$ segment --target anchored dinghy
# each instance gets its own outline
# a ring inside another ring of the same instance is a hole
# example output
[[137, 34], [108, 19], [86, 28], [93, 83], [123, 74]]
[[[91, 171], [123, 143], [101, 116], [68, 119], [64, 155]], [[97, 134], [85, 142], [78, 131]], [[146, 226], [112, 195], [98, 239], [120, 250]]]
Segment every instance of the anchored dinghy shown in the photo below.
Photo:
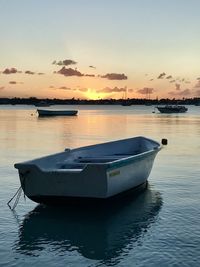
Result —
[[78, 111], [79, 110], [61, 110], [45, 109], [37, 109], [38, 115], [41, 116], [73, 116], [77, 115]]
[[32, 200], [39, 203], [47, 203], [62, 202], [70, 198], [85, 198], [106, 199], [146, 183], [148, 177], [151, 171], [155, 157], [161, 148], [161, 145], [156, 141], [143, 137], [136, 137], [127, 139], [110, 142], [73, 149], [67, 149], [63, 152], [21, 163], [16, 163], [14, 167], [18, 169], [22, 188], [26, 196]]

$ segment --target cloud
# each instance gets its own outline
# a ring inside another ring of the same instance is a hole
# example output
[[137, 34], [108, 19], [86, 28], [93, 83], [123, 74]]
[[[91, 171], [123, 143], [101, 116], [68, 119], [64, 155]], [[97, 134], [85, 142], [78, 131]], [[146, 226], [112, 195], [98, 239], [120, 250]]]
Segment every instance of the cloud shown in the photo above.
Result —
[[172, 83], [176, 82], [176, 80], [171, 80], [170, 83]]
[[15, 81], [10, 81], [9, 84], [17, 84], [17, 82]]
[[85, 75], [80, 72], [76, 70], [75, 69], [62, 67], [58, 72], [54, 72], [65, 76], [78, 76], [80, 77]]
[[176, 90], [180, 90], [181, 89], [181, 85], [176, 83], [175, 86]]
[[40, 75], [45, 75], [45, 73], [39, 72], [39, 73], [36, 74]]
[[66, 90], [71, 90], [71, 88], [65, 86], [61, 86], [60, 88], [59, 86], [59, 89]]
[[164, 71], [163, 73], [159, 74], [159, 77], [158, 75], [157, 79], [163, 79], [166, 74]]
[[145, 88], [137, 90], [137, 93], [144, 94], [153, 94], [155, 90], [154, 88], [143, 87]]
[[26, 73], [24, 74], [34, 75], [36, 73], [28, 70], [24, 72]]
[[58, 88], [55, 88], [57, 87], [50, 85], [52, 86], [49, 86], [50, 89], [55, 90], [74, 90], [72, 88], [64, 86], [62, 86]]
[[90, 77], [95, 77], [95, 75], [93, 74], [86, 74], [83, 76]]
[[97, 69], [96, 68], [96, 67], [92, 65], [90, 65], [89, 68]]
[[114, 87], [115, 88], [106, 87], [105, 88], [97, 90], [97, 93], [115, 93], [122, 92], [126, 92], [126, 87], [122, 88]]
[[127, 80], [128, 77], [124, 74], [111, 73], [107, 73], [106, 75], [99, 76], [102, 78], [106, 78], [110, 80]]
[[172, 79], [173, 78], [172, 75], [170, 75], [165, 78], [167, 79]]
[[76, 90], [83, 92], [87, 92], [88, 90], [88, 88], [80, 88]]
[[200, 80], [197, 80], [199, 81], [195, 84], [194, 88], [200, 88]]
[[134, 89], [128, 89], [129, 94], [130, 93], [134, 92]]
[[[89, 74], [85, 73], [87, 74], [82, 73], [75, 68], [75, 69], [70, 68], [66, 68], [64, 65], [59, 71], [55, 71], [52, 73], [55, 73], [63, 75], [67, 77], [68, 76], [89, 77], [96, 77], [96, 75], [94, 74]], [[110, 79], [108, 80], [126, 80], [128, 78], [125, 74], [109, 73], [105, 75], [98, 75], [98, 77]]]
[[65, 59], [67, 60], [57, 61], [53, 61], [53, 63], [52, 64], [60, 66], [67, 66], [76, 64], [78, 63], [70, 59]]
[[1, 86], [0, 89], [1, 90], [5, 89], [5, 87], [3, 86]]
[[155, 80], [153, 79], [153, 78], [149, 80], [151, 81]]
[[197, 80], [200, 80], [200, 77], [198, 77]]
[[19, 84], [23, 84], [23, 82], [10, 81], [9, 84], [14, 84], [12, 85]]
[[65, 76], [74, 76], [83, 77], [81, 76], [90, 77], [95, 77], [95, 75], [93, 74], [84, 74], [79, 71], [76, 69], [69, 68], [65, 68], [65, 66], [63, 67], [58, 71], [56, 72], [55, 70], [54, 73], [61, 74]]
[[191, 90], [190, 89], [186, 89], [178, 92], [176, 91], [172, 91], [168, 93], [169, 95], [174, 96], [187, 96], [191, 94]]
[[15, 68], [9, 68], [11, 69], [7, 68], [1, 73], [6, 74], [14, 74], [18, 72], [19, 71]]
[[56, 88], [53, 86], [48, 87], [51, 88], [55, 90], [69, 90], [74, 91], [87, 92], [88, 90], [88, 88], [72, 88], [64, 86], [58, 87], [60, 88]]

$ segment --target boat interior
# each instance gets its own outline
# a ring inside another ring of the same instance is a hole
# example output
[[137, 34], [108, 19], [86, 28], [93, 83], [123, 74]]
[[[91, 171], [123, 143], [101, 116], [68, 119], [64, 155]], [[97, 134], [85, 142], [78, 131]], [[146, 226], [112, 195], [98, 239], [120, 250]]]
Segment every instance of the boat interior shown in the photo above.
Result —
[[81, 149], [67, 150], [69, 154], [64, 158], [57, 161], [56, 166], [57, 169], [81, 169], [85, 168], [89, 164], [103, 164], [110, 163], [126, 159], [137, 155], [151, 150], [160, 145], [145, 138], [139, 137], [131, 140], [125, 140], [112, 142], [108, 143], [85, 147]]
[[124, 154], [122, 155], [107, 155], [99, 157], [78, 157], [78, 158], [73, 160], [73, 162], [69, 162], [65, 161], [66, 162], [57, 163], [57, 168], [62, 169], [82, 169], [88, 165], [89, 164], [102, 164], [109, 163], [123, 159], [133, 156], [133, 154]]
[[67, 149], [63, 152], [27, 162], [27, 164], [31, 164], [36, 165], [42, 170], [59, 170], [80, 171], [84, 169], [88, 164], [103, 164], [115, 162], [125, 160], [130, 157], [138, 155], [148, 151], [151, 151], [158, 148], [160, 144], [152, 140], [142, 137], [137, 137], [116, 141], [100, 144], [83, 147], [75, 149]]

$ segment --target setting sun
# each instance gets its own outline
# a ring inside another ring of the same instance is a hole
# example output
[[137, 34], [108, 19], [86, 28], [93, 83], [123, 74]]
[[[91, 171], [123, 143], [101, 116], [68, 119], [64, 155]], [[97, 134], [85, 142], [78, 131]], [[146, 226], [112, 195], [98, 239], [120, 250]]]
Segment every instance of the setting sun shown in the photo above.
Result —
[[107, 94], [98, 92], [94, 89], [90, 88], [88, 88], [88, 91], [84, 93], [85, 97], [90, 100], [94, 100], [103, 99], [107, 97]]

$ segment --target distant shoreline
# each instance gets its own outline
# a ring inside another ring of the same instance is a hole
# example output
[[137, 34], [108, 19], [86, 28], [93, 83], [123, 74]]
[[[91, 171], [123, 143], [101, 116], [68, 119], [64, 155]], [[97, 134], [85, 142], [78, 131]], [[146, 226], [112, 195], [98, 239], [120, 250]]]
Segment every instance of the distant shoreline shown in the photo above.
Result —
[[75, 98], [69, 99], [41, 99], [33, 97], [29, 97], [31, 98], [0, 98], [0, 105], [10, 105], [8, 104], [15, 105], [34, 105], [38, 106], [43, 104], [50, 105], [121, 105], [125, 106], [138, 105], [144, 105], [148, 106], [155, 105], [176, 104], [189, 105], [200, 105], [200, 98], [180, 99], [179, 100], [175, 99], [159, 99], [161, 100], [155, 99], [150, 100], [144, 99], [125, 99], [127, 100], [121, 99], [107, 99], [91, 100], [73, 99]]

